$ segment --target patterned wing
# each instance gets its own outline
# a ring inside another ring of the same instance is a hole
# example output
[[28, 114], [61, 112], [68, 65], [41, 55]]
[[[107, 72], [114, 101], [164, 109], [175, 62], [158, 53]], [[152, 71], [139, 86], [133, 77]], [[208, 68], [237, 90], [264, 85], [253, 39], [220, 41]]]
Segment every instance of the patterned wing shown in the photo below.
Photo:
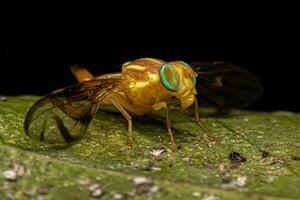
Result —
[[221, 110], [226, 111], [235, 108], [242, 108], [247, 106], [261, 96], [263, 92], [263, 88], [259, 80], [255, 76], [245, 69], [233, 64], [221, 62], [194, 62], [196, 63], [191, 63], [194, 71], [198, 73], [196, 88], [198, 93], [198, 102], [215, 106]]
[[95, 79], [61, 89], [53, 92], [41, 98], [32, 106], [27, 114], [24, 125], [25, 131], [26, 134], [31, 137], [47, 143], [56, 144], [69, 144], [82, 138], [86, 133], [87, 128], [98, 110], [100, 102], [122, 84], [122, 79], [118, 78], [112, 78], [108, 79]]

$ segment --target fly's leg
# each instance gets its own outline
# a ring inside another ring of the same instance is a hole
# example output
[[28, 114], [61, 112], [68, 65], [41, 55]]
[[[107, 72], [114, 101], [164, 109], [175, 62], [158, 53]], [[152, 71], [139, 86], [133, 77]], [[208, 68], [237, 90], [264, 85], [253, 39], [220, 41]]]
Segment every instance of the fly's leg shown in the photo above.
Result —
[[171, 125], [169, 113], [169, 109], [166, 105], [165, 107], [166, 113], [166, 125], [170, 139], [171, 145], [172, 150], [175, 151], [177, 150], [177, 147], [174, 141], [173, 134], [171, 129]]
[[164, 107], [166, 112], [166, 125], [170, 139], [171, 145], [171, 149], [174, 151], [178, 150], [177, 149], [177, 147], [174, 141], [173, 134], [171, 129], [171, 125], [169, 113], [169, 108], [165, 102], [161, 102], [153, 105], [153, 109], [157, 111]]
[[131, 148], [132, 148], [133, 144], [132, 146], [132, 118], [123, 107], [112, 98], [110, 98], [110, 100], [115, 107], [120, 111], [127, 120], [128, 122], [128, 147]]
[[212, 141], [219, 141], [219, 138], [215, 136], [213, 136], [209, 134], [207, 129], [203, 123], [201, 121], [199, 117], [199, 108], [197, 99], [195, 99], [195, 120], [200, 128], [204, 131], [204, 136], [203, 134], [204, 139]]
[[199, 127], [203, 130], [205, 134], [208, 134], [208, 131], [204, 124], [202, 123], [199, 117], [199, 108], [197, 99], [195, 99], [195, 119]]
[[93, 79], [94, 77], [90, 72], [85, 69], [80, 67], [81, 66], [76, 65], [71, 67], [71, 71], [76, 78], [79, 82], [87, 81]]

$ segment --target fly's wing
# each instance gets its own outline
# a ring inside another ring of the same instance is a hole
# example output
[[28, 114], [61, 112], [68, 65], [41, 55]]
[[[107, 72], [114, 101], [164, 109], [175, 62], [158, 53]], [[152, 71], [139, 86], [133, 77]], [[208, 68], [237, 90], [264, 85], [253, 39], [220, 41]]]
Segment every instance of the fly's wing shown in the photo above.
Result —
[[99, 107], [100, 102], [118, 87], [122, 84], [122, 79], [94, 79], [89, 81], [88, 81], [55, 91], [41, 98], [32, 106], [27, 114], [24, 125], [25, 133], [29, 136], [44, 142], [58, 144], [69, 144], [80, 139], [85, 135], [87, 128], [97, 111]]
[[259, 80], [255, 76], [245, 69], [233, 64], [221, 62], [194, 62], [196, 63], [191, 63], [193, 70], [198, 73], [197, 82], [196, 87], [198, 94], [197, 98], [199, 103], [209, 104], [215, 106], [221, 110], [226, 111], [235, 108], [242, 108], [247, 106], [261, 96], [263, 88]]

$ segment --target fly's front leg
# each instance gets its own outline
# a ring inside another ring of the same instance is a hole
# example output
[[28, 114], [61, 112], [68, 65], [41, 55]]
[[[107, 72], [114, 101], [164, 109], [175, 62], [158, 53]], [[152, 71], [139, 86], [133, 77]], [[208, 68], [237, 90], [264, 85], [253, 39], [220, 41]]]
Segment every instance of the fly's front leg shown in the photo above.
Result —
[[214, 141], [218, 141], [219, 139], [219, 138], [215, 136], [209, 135], [207, 128], [205, 126], [201, 121], [199, 117], [199, 108], [197, 99], [195, 99], [195, 120], [200, 128], [204, 131], [204, 139]]
[[173, 134], [171, 128], [171, 124], [169, 114], [169, 109], [166, 105], [165, 107], [166, 113], [166, 125], [169, 135], [171, 143], [171, 147], [173, 151], [176, 151], [177, 149], [177, 147], [175, 143], [173, 138]]
[[166, 112], [166, 125], [170, 139], [171, 145], [172, 150], [175, 151], [177, 150], [177, 147], [174, 141], [173, 134], [171, 129], [171, 125], [169, 113], [169, 109], [165, 102], [162, 102], [158, 103], [154, 105], [153, 104], [153, 109], [157, 111], [164, 107]]
[[110, 100], [115, 107], [120, 111], [127, 120], [128, 122], [128, 145], [131, 149], [133, 145], [132, 144], [132, 118], [122, 106], [112, 98], [110, 96]]

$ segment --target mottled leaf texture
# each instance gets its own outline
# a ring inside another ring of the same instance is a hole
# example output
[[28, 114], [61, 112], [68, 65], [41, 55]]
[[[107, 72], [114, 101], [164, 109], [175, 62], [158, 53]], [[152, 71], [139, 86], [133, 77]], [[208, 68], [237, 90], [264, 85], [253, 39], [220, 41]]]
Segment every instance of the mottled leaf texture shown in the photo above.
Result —
[[122, 80], [114, 78], [108, 79], [96, 79], [71, 86], [53, 92], [41, 98], [32, 106], [27, 114], [25, 121], [25, 133], [31, 137], [47, 143], [64, 144], [69, 144], [82, 138], [85, 134], [88, 126], [99, 108], [100, 101], [106, 97], [119, 86]]
[[197, 82], [196, 86], [198, 94], [197, 98], [199, 103], [207, 105], [215, 106], [221, 110], [226, 111], [230, 109], [237, 108], [242, 108], [247, 106], [260, 97], [263, 91], [263, 88], [260, 82], [255, 76], [245, 69], [233, 64], [221, 62], [195, 62], [191, 63], [194, 70], [198, 73]]

